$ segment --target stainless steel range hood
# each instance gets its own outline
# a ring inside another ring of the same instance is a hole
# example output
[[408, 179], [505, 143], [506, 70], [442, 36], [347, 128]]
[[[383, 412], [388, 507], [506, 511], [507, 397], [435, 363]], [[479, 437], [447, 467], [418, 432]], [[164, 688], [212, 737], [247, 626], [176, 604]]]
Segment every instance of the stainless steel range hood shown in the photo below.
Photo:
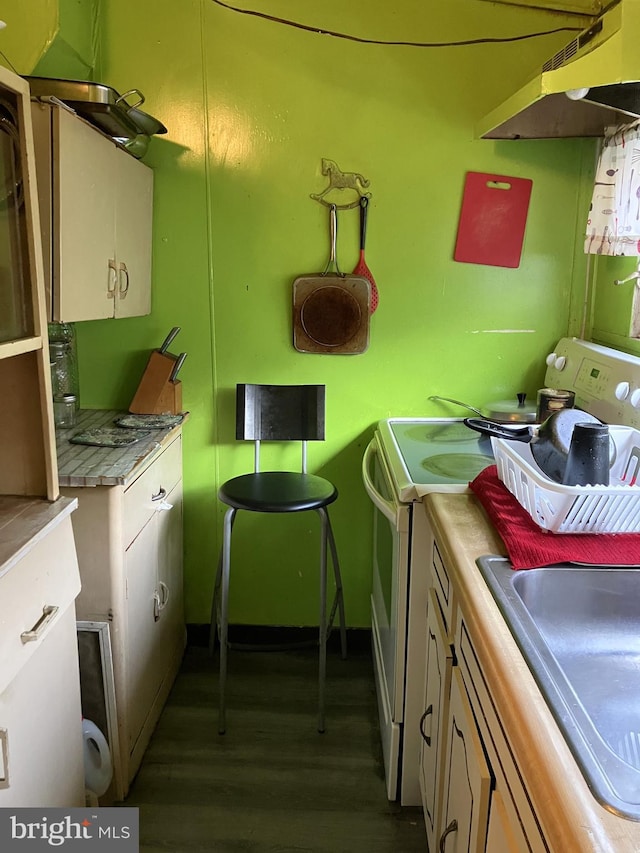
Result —
[[640, 117], [640, 0], [622, 0], [543, 65], [541, 73], [483, 119], [476, 129], [478, 137], [494, 139], [520, 139], [578, 137], [603, 137], [605, 127], [629, 123]]

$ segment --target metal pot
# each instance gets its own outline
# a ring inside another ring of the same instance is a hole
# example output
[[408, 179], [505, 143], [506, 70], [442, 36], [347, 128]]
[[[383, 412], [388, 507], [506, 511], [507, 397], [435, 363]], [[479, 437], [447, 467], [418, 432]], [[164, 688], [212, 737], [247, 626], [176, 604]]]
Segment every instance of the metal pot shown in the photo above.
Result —
[[[463, 421], [470, 428], [487, 435], [513, 441], [529, 442], [533, 458], [545, 475], [556, 482], [563, 483], [568, 458], [574, 429], [577, 424], [601, 424], [601, 421], [588, 413], [578, 409], [564, 409], [553, 412], [542, 424], [529, 427], [511, 428], [499, 423], [477, 418], [468, 418]], [[612, 442], [612, 455], [615, 459], [615, 446]]]
[[430, 400], [449, 402], [467, 409], [484, 418], [500, 423], [534, 423], [536, 419], [536, 407], [526, 403], [526, 393], [518, 393], [515, 399], [492, 402], [486, 404], [485, 411], [455, 399], [435, 395], [429, 396]]
[[144, 157], [148, 149], [150, 141], [150, 138], [147, 134], [142, 133], [130, 138], [116, 138], [116, 141], [122, 145], [128, 152], [138, 159]]

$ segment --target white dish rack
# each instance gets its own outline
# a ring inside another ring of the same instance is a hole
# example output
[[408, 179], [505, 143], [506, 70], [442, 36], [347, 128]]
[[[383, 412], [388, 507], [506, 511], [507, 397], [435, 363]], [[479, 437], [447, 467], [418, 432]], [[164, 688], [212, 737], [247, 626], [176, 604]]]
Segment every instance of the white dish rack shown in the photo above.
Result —
[[534, 460], [529, 444], [497, 438], [491, 438], [499, 478], [537, 525], [546, 530], [559, 534], [626, 533], [640, 532], [640, 483], [636, 482], [640, 475], [640, 431], [622, 426], [610, 426], [610, 434], [616, 449], [616, 456], [610, 472], [610, 486], [563, 486], [544, 475]]

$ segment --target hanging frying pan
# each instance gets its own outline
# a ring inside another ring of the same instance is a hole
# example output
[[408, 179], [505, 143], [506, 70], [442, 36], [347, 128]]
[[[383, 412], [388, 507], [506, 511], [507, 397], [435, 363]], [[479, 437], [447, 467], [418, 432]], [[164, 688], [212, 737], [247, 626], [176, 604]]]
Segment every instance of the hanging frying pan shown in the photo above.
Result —
[[330, 256], [324, 273], [298, 277], [293, 284], [293, 343], [297, 351], [305, 353], [342, 354], [358, 354], [367, 350], [369, 342], [369, 321], [371, 301], [371, 287], [369, 281], [361, 276], [341, 274], [336, 259], [337, 225], [336, 205], [330, 205]]

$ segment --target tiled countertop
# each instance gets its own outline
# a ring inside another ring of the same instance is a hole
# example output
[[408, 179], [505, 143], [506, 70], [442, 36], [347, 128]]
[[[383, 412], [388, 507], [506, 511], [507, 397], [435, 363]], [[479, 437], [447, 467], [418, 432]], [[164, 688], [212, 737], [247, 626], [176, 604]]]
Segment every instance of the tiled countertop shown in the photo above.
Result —
[[115, 418], [127, 413], [116, 410], [92, 410], [88, 409], [79, 411], [76, 425], [72, 428], [56, 430], [56, 443], [59, 483], [61, 487], [126, 485], [129, 480], [140, 472], [141, 468], [146, 466], [161, 448], [172, 441], [181, 428], [182, 424], [176, 427], [151, 430], [149, 435], [127, 446], [115, 448], [73, 444], [69, 440], [72, 436], [89, 428], [102, 427], [113, 427]]

